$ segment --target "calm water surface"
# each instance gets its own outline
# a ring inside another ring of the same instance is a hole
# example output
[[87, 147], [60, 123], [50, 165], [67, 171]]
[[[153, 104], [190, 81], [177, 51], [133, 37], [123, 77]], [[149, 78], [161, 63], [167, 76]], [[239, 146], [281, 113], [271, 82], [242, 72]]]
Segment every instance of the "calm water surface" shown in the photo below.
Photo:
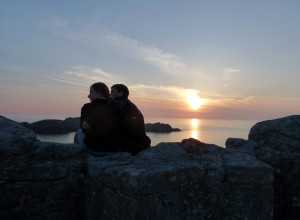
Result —
[[[248, 139], [248, 135], [251, 127], [259, 121], [247, 120], [219, 120], [197, 119], [189, 119], [167, 118], [145, 118], [145, 123], [154, 123], [158, 122], [170, 124], [174, 128], [178, 128], [183, 130], [179, 132], [163, 133], [155, 133], [147, 132], [147, 134], [151, 139], [151, 145], [154, 146], [161, 142], [180, 142], [184, 139], [192, 137], [206, 143], [218, 145], [225, 148], [225, 142], [228, 137]], [[38, 139], [42, 141], [46, 141], [64, 143], [73, 143], [75, 132], [62, 135], [38, 135]]]

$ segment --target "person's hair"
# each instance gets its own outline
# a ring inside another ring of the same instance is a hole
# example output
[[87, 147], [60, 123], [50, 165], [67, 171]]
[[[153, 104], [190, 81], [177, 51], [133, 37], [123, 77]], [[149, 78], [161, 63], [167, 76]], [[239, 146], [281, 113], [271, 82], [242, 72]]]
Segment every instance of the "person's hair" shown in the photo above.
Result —
[[128, 87], [122, 84], [116, 84], [111, 87], [112, 88], [113, 88], [117, 90], [119, 92], [123, 92], [123, 97], [128, 98], [129, 94], [129, 90]]
[[104, 98], [107, 99], [109, 98], [109, 88], [106, 86], [107, 85], [101, 82], [96, 82], [98, 83], [93, 83], [95, 84], [91, 85], [91, 89], [92, 87], [94, 91], [98, 93], [101, 93]]

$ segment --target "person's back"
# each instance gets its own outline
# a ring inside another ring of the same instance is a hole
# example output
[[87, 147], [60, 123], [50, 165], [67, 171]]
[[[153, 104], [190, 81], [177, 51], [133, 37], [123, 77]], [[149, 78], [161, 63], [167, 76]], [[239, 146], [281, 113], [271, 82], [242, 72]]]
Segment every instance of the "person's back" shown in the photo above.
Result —
[[[121, 144], [120, 119], [119, 115], [116, 110], [112, 106], [108, 104], [107, 100], [97, 99], [91, 103], [85, 104], [82, 108], [80, 120], [81, 122], [81, 127], [85, 135], [84, 143], [90, 150], [104, 152], [112, 152], [117, 151], [121, 149]], [[83, 121], [86, 121], [90, 128], [91, 129], [84, 129], [82, 126]]]
[[117, 84], [111, 87], [111, 97], [112, 99], [108, 102], [112, 105], [117, 107], [121, 113], [121, 127], [123, 143], [123, 150], [131, 153], [134, 155], [141, 151], [146, 149], [150, 147], [151, 142], [150, 138], [146, 134], [145, 129], [144, 118], [142, 114], [138, 108], [128, 98], [129, 92], [127, 87], [121, 84]]

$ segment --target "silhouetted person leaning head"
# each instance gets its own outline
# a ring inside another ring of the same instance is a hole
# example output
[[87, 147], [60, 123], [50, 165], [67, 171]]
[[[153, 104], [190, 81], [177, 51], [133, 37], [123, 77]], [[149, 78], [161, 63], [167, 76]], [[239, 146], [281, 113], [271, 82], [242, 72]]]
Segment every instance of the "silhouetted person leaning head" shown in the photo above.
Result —
[[123, 150], [131, 153], [135, 155], [139, 152], [146, 149], [150, 147], [151, 140], [146, 134], [145, 129], [144, 118], [142, 114], [138, 108], [128, 99], [129, 93], [127, 86], [120, 84], [116, 84], [111, 87], [111, 94], [110, 96], [112, 100], [110, 102], [112, 105], [117, 106], [121, 113], [121, 132], [123, 143]]
[[129, 94], [129, 90], [128, 87], [122, 84], [116, 84], [111, 87], [111, 92], [110, 96], [113, 100], [114, 99], [118, 97], [121, 97], [128, 98]]

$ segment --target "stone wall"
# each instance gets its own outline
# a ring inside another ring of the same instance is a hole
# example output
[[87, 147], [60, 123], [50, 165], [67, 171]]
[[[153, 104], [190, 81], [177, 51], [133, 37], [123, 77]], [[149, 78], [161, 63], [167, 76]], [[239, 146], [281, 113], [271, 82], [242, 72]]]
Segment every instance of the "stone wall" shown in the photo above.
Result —
[[162, 143], [148, 150], [141, 152], [134, 158], [127, 155], [88, 159], [87, 165], [89, 184], [87, 195], [87, 209], [88, 219], [199, 219], [272, 219], [273, 209], [273, 193], [272, 189], [273, 171], [271, 167], [248, 155], [226, 150], [217, 146], [204, 144], [192, 139], [177, 143]]
[[85, 167], [85, 160], [80, 147], [72, 144], [64, 144], [40, 142], [36, 139], [36, 135], [31, 131], [7, 119], [0, 117], [0, 199], [0, 219], [83, 219], [85, 213], [83, 209], [84, 191], [83, 180]]
[[[297, 208], [299, 204], [299, 157], [298, 133], [292, 125], [297, 126], [298, 118], [289, 118], [291, 124], [282, 122], [273, 126], [261, 124], [252, 128], [248, 140], [236, 139], [228, 139], [227, 143], [228, 149], [223, 148], [191, 139], [184, 140], [180, 143], [163, 143], [140, 153], [134, 157], [125, 152], [103, 157], [94, 157], [83, 152], [78, 145], [41, 142], [37, 140], [34, 133], [13, 121], [0, 116], [0, 219], [126, 219], [273, 219], [273, 211], [275, 219], [293, 219], [297, 214]], [[290, 133], [273, 134], [276, 126], [287, 127]], [[278, 195], [286, 196], [284, 201], [279, 201]], [[272, 133], [262, 127], [272, 127]], [[285, 214], [287, 209], [291, 212], [289, 216]], [[273, 194], [275, 199], [275, 204], [273, 207]], [[282, 141], [278, 143], [280, 136]]]
[[274, 191], [274, 220], [291, 219], [300, 219], [300, 115], [296, 115], [278, 119], [265, 121], [258, 123], [251, 128], [248, 140], [239, 139], [235, 138], [231, 138], [226, 141], [226, 148], [249, 154], [269, 165], [273, 167], [274, 171], [274, 181], [273, 185]]

